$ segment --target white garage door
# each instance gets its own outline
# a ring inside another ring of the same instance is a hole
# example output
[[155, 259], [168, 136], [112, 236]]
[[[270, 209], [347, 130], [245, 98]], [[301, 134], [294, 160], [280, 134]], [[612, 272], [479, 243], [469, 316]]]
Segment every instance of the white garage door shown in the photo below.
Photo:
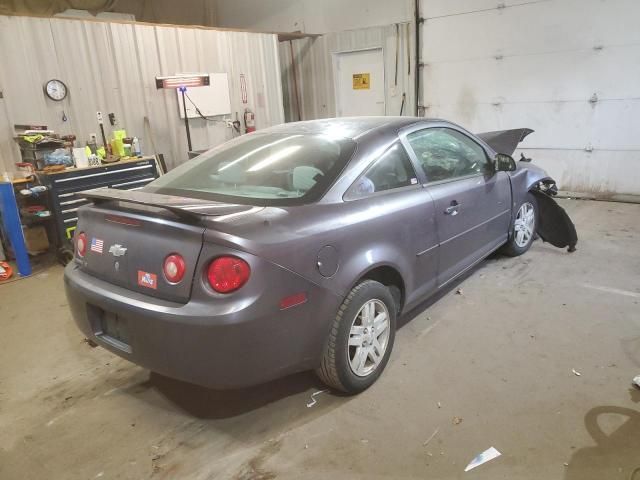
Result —
[[551, 0], [547, 1], [511, 0], [500, 2], [493, 0], [421, 0], [421, 15], [426, 18], [422, 28], [422, 104], [427, 106], [426, 116], [448, 118], [476, 132], [529, 126], [536, 131], [523, 142], [523, 152], [555, 177], [561, 189], [610, 195], [616, 193], [640, 194], [640, 27], [640, 2], [636, 0]]
[[338, 53], [334, 54], [334, 64], [336, 95], [336, 111], [338, 116], [352, 116], [385, 115], [385, 97], [383, 52], [380, 48], [360, 51]]

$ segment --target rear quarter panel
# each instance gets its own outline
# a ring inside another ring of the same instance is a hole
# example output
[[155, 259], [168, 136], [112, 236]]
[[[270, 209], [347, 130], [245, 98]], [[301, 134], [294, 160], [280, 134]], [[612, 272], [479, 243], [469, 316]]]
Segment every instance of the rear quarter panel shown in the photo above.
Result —
[[[224, 232], [210, 225], [205, 234], [205, 242], [219, 244], [224, 241], [237, 243], [240, 248], [285, 268], [339, 295], [346, 295], [352, 284], [354, 274], [380, 263], [390, 264], [408, 276], [410, 268], [402, 254], [403, 243], [407, 243], [407, 229], [399, 225], [394, 229], [388, 223], [384, 229], [384, 217], [374, 203], [367, 207], [360, 202], [346, 202], [337, 204], [311, 205], [287, 208], [267, 208], [259, 214], [261, 221]], [[337, 250], [338, 270], [331, 276], [323, 276], [318, 269], [318, 254], [325, 245], [332, 245]]]
[[[403, 279], [406, 294], [405, 303], [409, 303], [417, 296], [424, 294], [434, 286], [437, 267], [436, 249], [418, 259], [416, 254], [438, 244], [432, 201], [427, 191], [419, 185], [358, 200], [284, 208], [266, 207], [251, 220], [236, 218], [234, 228], [226, 224], [217, 226], [211, 221], [205, 235], [205, 243], [235, 242], [242, 249], [285, 268], [326, 289], [343, 298], [363, 274], [379, 265], [393, 267]], [[334, 247], [337, 257], [337, 269], [334, 274], [322, 275], [318, 266], [318, 253], [327, 245]], [[419, 279], [415, 277], [417, 263], [421, 264], [426, 275]]]

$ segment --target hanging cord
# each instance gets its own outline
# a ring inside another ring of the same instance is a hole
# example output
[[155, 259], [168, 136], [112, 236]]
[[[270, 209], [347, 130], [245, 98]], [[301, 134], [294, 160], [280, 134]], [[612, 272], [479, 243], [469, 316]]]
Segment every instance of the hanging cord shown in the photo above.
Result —
[[408, 23], [406, 24], [405, 39], [406, 43], [407, 59], [407, 64], [408, 68], [407, 71], [407, 75], [411, 75], [411, 58], [410, 37], [410, 24]]
[[401, 25], [397, 24], [395, 25], [396, 29], [396, 39], [395, 62], [395, 67], [394, 84], [397, 88], [398, 82], [398, 65], [400, 50], [400, 26]]
[[191, 98], [189, 96], [185, 91], [185, 96], [193, 106], [197, 114], [203, 119], [207, 121], [214, 122], [224, 123], [226, 126], [226, 120], [221, 120], [216, 118], [204, 116], [201, 111]]
[[301, 112], [299, 91], [298, 87], [297, 74], [296, 62], [294, 52], [292, 40], [289, 40], [290, 49], [291, 57], [291, 68], [294, 86], [294, 94], [296, 102], [297, 112], [298, 121], [301, 121]]
[[[195, 103], [189, 96], [185, 90], [185, 96], [193, 106], [195, 110], [199, 117], [206, 121], [214, 123], [222, 123], [226, 126], [228, 125], [227, 120], [222, 120], [215, 118], [208, 117], [202, 114], [201, 110], [199, 108]], [[238, 121], [234, 121], [236, 122], [232, 122], [232, 126], [231, 131], [232, 139], [236, 137], [236, 132], [239, 136], [240, 132], [240, 125]]]

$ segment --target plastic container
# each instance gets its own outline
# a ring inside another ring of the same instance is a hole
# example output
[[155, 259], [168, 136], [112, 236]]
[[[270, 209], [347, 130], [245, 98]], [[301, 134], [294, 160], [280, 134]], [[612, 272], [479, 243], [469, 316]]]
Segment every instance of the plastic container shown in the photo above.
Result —
[[133, 138], [132, 148], [132, 152], [134, 156], [141, 156], [141, 152], [140, 143], [139, 139], [136, 137]]
[[73, 155], [77, 168], [85, 168], [89, 166], [88, 156], [87, 156], [85, 148], [79, 147], [81, 148], [73, 148]]

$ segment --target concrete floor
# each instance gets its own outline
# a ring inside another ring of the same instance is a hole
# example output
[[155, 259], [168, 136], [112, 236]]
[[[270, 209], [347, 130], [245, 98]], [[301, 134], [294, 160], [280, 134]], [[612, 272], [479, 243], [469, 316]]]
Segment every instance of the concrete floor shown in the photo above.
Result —
[[[567, 200], [562, 202], [576, 222], [581, 240], [574, 255], [537, 242], [529, 253], [519, 258], [492, 257], [440, 299], [405, 317], [388, 368], [376, 386], [356, 397], [347, 398], [324, 392], [314, 397], [317, 403], [309, 408], [311, 394], [323, 388], [311, 374], [302, 374], [245, 391], [217, 392], [159, 377], [84, 343], [68, 315], [59, 266], [26, 280], [0, 286], [0, 479], [254, 479], [516, 479], [640, 479], [640, 426], [640, 391], [631, 388], [631, 379], [640, 372], [640, 205]], [[465, 474], [462, 470], [473, 457], [493, 445], [503, 456]]]

